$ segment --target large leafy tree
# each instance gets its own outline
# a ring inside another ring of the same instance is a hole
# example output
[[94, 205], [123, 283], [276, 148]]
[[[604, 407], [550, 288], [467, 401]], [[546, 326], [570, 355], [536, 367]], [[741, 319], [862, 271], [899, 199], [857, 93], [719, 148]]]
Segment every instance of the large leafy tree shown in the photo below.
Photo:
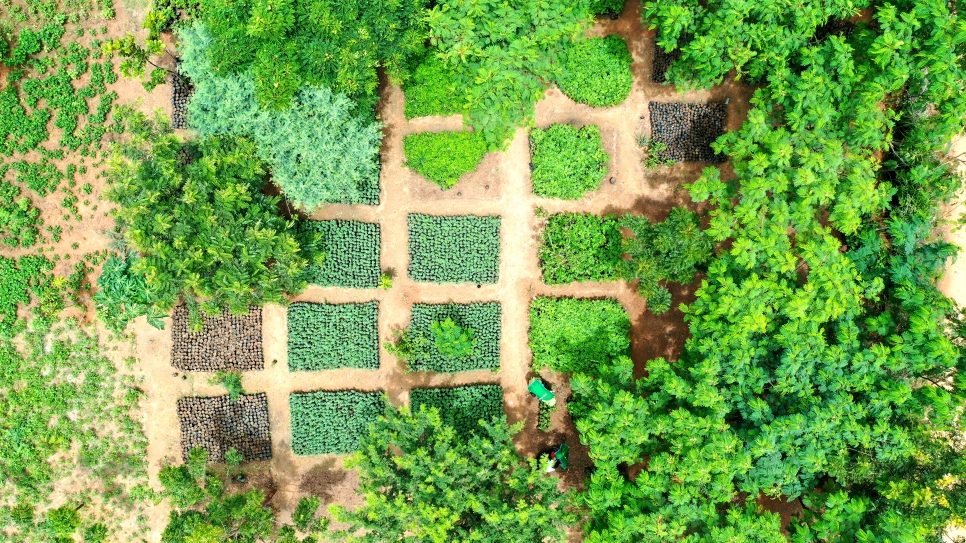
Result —
[[321, 257], [314, 252], [315, 240], [306, 238], [304, 245], [295, 236], [295, 223], [279, 216], [278, 199], [261, 193], [267, 176], [251, 142], [235, 137], [213, 137], [197, 142], [187, 142], [172, 133], [168, 125], [128, 109], [124, 122], [130, 138], [117, 146], [115, 161], [107, 173], [110, 183], [108, 197], [119, 206], [114, 213], [127, 244], [139, 254], [131, 270], [145, 277], [148, 297], [156, 308], [166, 313], [183, 298], [198, 323], [198, 306], [211, 313], [227, 306], [232, 312], [245, 312], [250, 305], [285, 303], [287, 293], [299, 292], [307, 285], [303, 273], [311, 259]]
[[416, 413], [390, 411], [371, 426], [369, 434], [361, 440], [360, 450], [346, 465], [360, 472], [360, 490], [365, 500], [365, 504], [351, 512], [340, 506], [333, 508], [335, 519], [350, 525], [338, 535], [347, 540], [373, 543], [469, 541], [537, 543], [563, 540], [565, 527], [575, 519], [566, 509], [566, 496], [557, 489], [557, 480], [544, 474], [533, 459], [524, 460], [517, 457], [511, 437], [520, 427], [508, 427], [504, 421], [480, 421], [482, 431], [460, 436], [454, 429], [444, 424], [437, 409], [422, 408]]

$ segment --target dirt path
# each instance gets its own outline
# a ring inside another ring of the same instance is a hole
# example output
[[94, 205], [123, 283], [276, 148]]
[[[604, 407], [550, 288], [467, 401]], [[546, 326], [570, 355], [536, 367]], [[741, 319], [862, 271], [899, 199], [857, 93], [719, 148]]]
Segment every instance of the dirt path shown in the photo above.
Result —
[[[948, 263], [945, 274], [940, 283], [940, 290], [947, 296], [953, 299], [961, 307], [966, 308], [966, 227], [957, 229], [947, 226], [946, 231], [947, 240], [961, 247], [958, 257]], [[952, 222], [962, 219], [966, 214], [966, 187], [956, 202], [947, 208], [947, 219]], [[966, 136], [962, 136], [954, 142], [950, 155], [959, 156], [961, 160], [966, 160]], [[966, 176], [966, 162], [960, 164], [959, 171]]]

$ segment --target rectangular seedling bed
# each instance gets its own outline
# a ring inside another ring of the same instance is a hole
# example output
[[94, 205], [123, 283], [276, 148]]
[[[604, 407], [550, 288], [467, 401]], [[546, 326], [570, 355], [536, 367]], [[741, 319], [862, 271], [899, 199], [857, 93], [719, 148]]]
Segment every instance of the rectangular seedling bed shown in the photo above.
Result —
[[190, 332], [189, 327], [188, 310], [181, 304], [173, 311], [172, 338], [172, 365], [179, 370], [186, 371], [214, 372], [226, 370], [246, 371], [263, 369], [264, 365], [262, 342], [262, 319], [260, 307], [251, 307], [247, 315], [234, 316], [229, 314], [227, 308], [219, 316], [209, 316], [202, 313], [203, 327], [201, 332]]
[[309, 303], [294, 303], [288, 307], [288, 365], [290, 371], [316, 371], [341, 368], [379, 369], [378, 318], [378, 302], [365, 303], [332, 305]]
[[663, 47], [655, 43], [654, 57], [653, 58], [651, 78], [653, 82], [663, 84], [667, 83], [666, 73], [670, 66], [681, 57], [682, 53], [681, 49], [673, 49], [670, 53], [666, 52]]
[[340, 391], [320, 391], [292, 394], [289, 398], [292, 434], [292, 452], [301, 456], [327, 454], [348, 454], [358, 450], [360, 439], [368, 433], [369, 425], [382, 415], [387, 404], [382, 393], [351, 390]]
[[[414, 304], [412, 308], [409, 332], [412, 337], [422, 338], [422, 347], [408, 359], [409, 370], [447, 373], [486, 369], [498, 369], [500, 365], [501, 305], [497, 302], [465, 304]], [[472, 354], [468, 356], [455, 357], [439, 348], [433, 326], [446, 320], [451, 319], [454, 324], [465, 330], [471, 331], [473, 338]]]
[[497, 283], [499, 274], [500, 246], [500, 216], [435, 216], [411, 214], [408, 217], [409, 275], [414, 281], [442, 283], [473, 283], [482, 284]]
[[381, 240], [379, 224], [356, 221], [337, 220], [307, 221], [302, 223], [302, 228], [310, 232], [318, 232], [322, 238], [321, 249], [325, 256], [322, 266], [311, 266], [309, 270], [310, 283], [322, 286], [332, 286], [348, 288], [374, 288], [378, 286], [381, 277], [380, 256], [380, 246]]
[[[176, 73], [171, 75], [172, 95], [172, 109], [171, 122], [172, 128], [179, 129], [183, 129], [188, 128], [187, 109], [189, 101], [194, 89], [189, 79], [180, 73], [180, 69], [176, 66]], [[179, 61], [176, 65], [181, 65]]]
[[246, 462], [268, 460], [272, 458], [270, 429], [267, 396], [263, 393], [239, 396], [234, 402], [228, 396], [208, 397], [185, 397], [178, 400], [177, 409], [181, 430], [182, 456], [186, 460], [191, 449], [198, 447], [207, 449], [209, 462], [223, 462], [225, 452], [233, 448], [242, 454]]
[[447, 388], [413, 389], [410, 394], [411, 410], [416, 413], [422, 406], [438, 408], [444, 423], [452, 426], [458, 434], [465, 435], [475, 433], [480, 427], [479, 420], [491, 420], [494, 416], [505, 420], [505, 413], [503, 409], [503, 390], [499, 385], [470, 385]]
[[679, 162], [701, 162], [720, 163], [726, 160], [725, 155], [714, 152], [710, 145], [724, 133], [726, 109], [724, 104], [694, 104], [649, 102], [652, 139], [667, 146], [665, 150], [657, 153], [660, 160], [671, 160]]

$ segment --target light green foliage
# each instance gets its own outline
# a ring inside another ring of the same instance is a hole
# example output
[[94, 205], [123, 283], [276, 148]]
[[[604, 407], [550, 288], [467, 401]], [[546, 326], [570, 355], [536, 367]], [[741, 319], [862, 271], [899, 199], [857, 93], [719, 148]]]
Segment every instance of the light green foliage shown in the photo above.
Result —
[[457, 436], [467, 438], [474, 435], [485, 435], [485, 426], [481, 426], [479, 422], [506, 422], [506, 416], [503, 410], [503, 391], [499, 385], [472, 385], [459, 387], [443, 388], [413, 389], [410, 393], [410, 403], [413, 410], [418, 411], [424, 408], [438, 408], [443, 424], [453, 428]]
[[501, 146], [511, 137], [515, 126], [532, 120], [535, 104], [543, 95], [547, 82], [556, 80], [560, 73], [560, 52], [589, 26], [588, 1], [547, 3], [539, 0], [513, 0], [501, 3], [495, 2], [472, 3], [455, 0], [442, 0], [435, 5], [427, 17], [431, 42], [453, 73], [457, 94], [465, 99], [462, 110], [468, 113], [467, 124], [483, 133], [492, 148]]
[[550, 216], [542, 233], [539, 251], [540, 268], [543, 275], [543, 281], [548, 284], [564, 284], [576, 281], [611, 281], [619, 278], [617, 270], [622, 254], [622, 238], [618, 220], [609, 216], [603, 217], [591, 214], [563, 213]]
[[673, 282], [687, 284], [693, 282], [698, 269], [711, 259], [714, 242], [705, 232], [700, 229], [698, 215], [682, 207], [673, 207], [665, 221], [653, 225], [646, 217], [627, 215], [620, 220], [621, 226], [631, 231], [632, 236], [624, 239], [623, 250], [631, 259], [618, 261], [621, 276], [627, 281], [638, 280], [638, 292], [647, 301], [652, 313], [659, 314], [666, 312], [670, 305], [670, 292], [660, 283]]
[[292, 394], [289, 398], [292, 424], [292, 450], [296, 455], [345, 454], [357, 451], [360, 447], [360, 443], [369, 433], [369, 428], [385, 410], [387, 404], [382, 394], [350, 390], [333, 392], [325, 391]]
[[376, 204], [379, 198], [378, 178], [379, 172], [378, 155], [381, 136], [379, 124], [359, 117], [361, 110], [352, 100], [325, 87], [300, 87], [294, 94], [288, 107], [281, 111], [266, 110], [257, 104], [255, 92], [255, 79], [250, 73], [218, 74], [213, 69], [206, 55], [212, 46], [212, 39], [204, 25], [196, 24], [179, 29], [182, 59], [180, 70], [192, 80], [195, 90], [189, 105], [189, 123], [201, 136], [233, 134], [251, 137], [257, 144], [258, 155], [270, 165], [273, 182], [281, 188], [289, 201], [310, 211], [325, 203]]
[[596, 107], [606, 107], [618, 105], [629, 96], [633, 81], [630, 67], [632, 59], [625, 40], [615, 34], [601, 38], [597, 37], [578, 40], [567, 49], [563, 62], [562, 74], [557, 81], [561, 91], [576, 102]]
[[480, 427], [477, 435], [466, 437], [450, 428], [436, 410], [422, 409], [411, 414], [391, 411], [379, 419], [362, 441], [362, 449], [347, 462], [348, 467], [358, 470], [360, 475], [360, 492], [364, 497], [364, 505], [351, 511], [339, 506], [332, 508], [335, 520], [348, 523], [348, 528], [338, 533], [339, 540], [362, 542], [482, 541], [557, 542], [565, 540], [565, 528], [576, 519], [565, 506], [567, 497], [557, 489], [557, 479], [544, 475], [534, 459], [524, 460], [516, 455], [512, 437], [521, 427], [507, 427], [505, 422], [488, 422]]
[[[18, 259], [8, 258], [0, 256], [0, 321], [5, 331], [11, 331], [13, 323], [17, 318], [17, 312], [18, 306], [28, 306], [31, 301], [31, 293], [35, 298], [46, 297], [51, 297], [49, 293], [51, 279], [46, 273], [54, 269], [54, 264], [42, 256], [27, 255]], [[8, 334], [0, 334], [1, 337]]]
[[310, 265], [307, 273], [309, 283], [322, 286], [335, 286], [349, 288], [374, 288], [379, 286], [381, 277], [380, 260], [380, 228], [378, 223], [368, 223], [356, 221], [331, 220], [329, 221], [305, 221], [300, 223], [300, 232], [308, 234], [316, 233], [321, 237], [318, 243], [319, 251], [325, 255], [321, 265]]
[[484, 216], [435, 216], [410, 214], [408, 218], [409, 250], [409, 275], [414, 281], [441, 283], [496, 283], [499, 275], [500, 245], [500, 217]]
[[666, 143], [652, 139], [643, 134], [637, 134], [636, 139], [637, 143], [642, 153], [642, 162], [646, 170], [666, 166], [673, 166], [676, 162], [673, 158], [662, 158], [662, 154], [666, 152], [668, 148]]
[[408, 58], [422, 51], [426, 36], [422, 20], [427, 0], [390, 0], [379, 2], [360, 0], [327, 1], [319, 0], [202, 0], [199, 17], [211, 30], [213, 40], [208, 54], [215, 72], [224, 75], [253, 73], [257, 102], [268, 108], [279, 110], [286, 108], [300, 87], [304, 85], [325, 87], [347, 96], [369, 115], [378, 99], [377, 91], [378, 83], [377, 67], [385, 68], [393, 82], [405, 75]]
[[[297, 292], [305, 287], [304, 272], [308, 264], [305, 253], [313, 254], [310, 246], [301, 246], [294, 235], [295, 223], [279, 217], [276, 199], [260, 192], [266, 180], [262, 163], [256, 158], [254, 146], [245, 140], [227, 137], [213, 137], [196, 144], [186, 144], [167, 127], [132, 111], [126, 116], [126, 126], [131, 138], [117, 148], [117, 159], [107, 173], [110, 185], [106, 195], [120, 207], [114, 212], [128, 245], [139, 253], [139, 259], [132, 264], [132, 271], [146, 277], [147, 296], [158, 310], [168, 312], [184, 297], [196, 322], [198, 305], [211, 314], [226, 306], [234, 312], [245, 313], [250, 305], [287, 302], [286, 293]], [[187, 165], [178, 157], [182, 149], [193, 156]]]
[[209, 384], [215, 385], [219, 385], [225, 388], [228, 393], [230, 401], [236, 401], [241, 395], [245, 394], [242, 384], [242, 373], [239, 371], [219, 371], [210, 379]]
[[587, 192], [597, 189], [606, 172], [606, 165], [610, 157], [603, 148], [601, 136], [598, 126], [588, 125], [581, 128], [563, 124], [555, 124], [545, 129], [533, 129], [530, 134], [531, 158], [533, 165], [531, 176], [534, 194], [547, 198], [578, 199], [584, 196]]
[[140, 316], [145, 315], [149, 324], [161, 330], [164, 326], [162, 319], [167, 315], [153, 305], [148, 290], [146, 277], [134, 270], [137, 257], [133, 252], [120, 256], [112, 256], [108, 258], [97, 281], [98, 288], [93, 297], [98, 316], [111, 331], [121, 334], [130, 321]]
[[288, 365], [290, 371], [316, 371], [340, 368], [379, 369], [379, 362], [377, 316], [379, 303], [374, 301], [369, 303], [332, 305], [297, 302], [288, 307]]
[[443, 132], [437, 133], [427, 132], [408, 135], [404, 138], [403, 147], [406, 158], [405, 165], [444, 189], [448, 189], [454, 186], [462, 176], [475, 170], [489, 149], [481, 132], [463, 132]]
[[407, 119], [432, 115], [445, 116], [462, 113], [465, 103], [457, 83], [454, 71], [432, 50], [426, 55], [424, 59], [414, 70], [411, 78], [404, 83], [403, 88], [405, 95], [404, 113]]
[[[393, 348], [393, 353], [406, 361], [410, 371], [454, 372], [484, 369], [498, 369], [500, 364], [501, 308], [499, 302], [487, 303], [455, 304], [416, 304], [412, 306], [410, 326]], [[465, 351], [458, 349], [449, 349], [447, 345], [466, 347]], [[449, 340], [451, 333], [453, 341]]]
[[630, 344], [630, 323], [628, 315], [617, 300], [603, 299], [586, 299], [538, 297], [533, 300], [530, 307], [530, 325], [529, 338], [530, 348], [533, 353], [533, 367], [537, 370], [547, 368], [564, 373], [568, 372], [577, 373], [608, 363], [615, 358], [629, 354]]
[[[257, 543], [267, 541], [282, 543], [300, 543], [294, 534], [296, 526], [280, 523], [271, 507], [265, 507], [266, 496], [263, 490], [256, 488], [240, 493], [228, 489], [228, 473], [222, 473], [206, 467], [207, 454], [201, 449], [193, 449], [189, 454], [188, 465], [175, 466], [169, 465], [162, 468], [158, 477], [164, 488], [162, 496], [169, 499], [173, 508], [161, 537], [162, 543]], [[298, 503], [293, 520], [302, 532], [310, 536], [301, 543], [315, 541], [328, 524], [327, 520], [312, 521], [319, 505], [317, 500], [303, 498]], [[201, 451], [201, 455], [195, 455], [195, 451]]]
[[323, 519], [315, 517], [321, 504], [321, 499], [316, 496], [304, 496], [297, 502], [296, 507], [292, 514], [293, 525], [301, 532], [305, 533], [320, 530], [323, 525]]
[[38, 227], [42, 226], [39, 209], [33, 206], [31, 199], [26, 197], [20, 197], [21, 191], [16, 185], [4, 180], [0, 180], [0, 238], [7, 246], [28, 248], [35, 245], [39, 234]]

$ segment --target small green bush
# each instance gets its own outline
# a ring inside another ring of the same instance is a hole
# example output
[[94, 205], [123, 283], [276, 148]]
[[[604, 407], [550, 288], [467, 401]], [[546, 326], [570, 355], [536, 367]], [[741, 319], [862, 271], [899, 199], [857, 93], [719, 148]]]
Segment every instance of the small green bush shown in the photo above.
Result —
[[628, 315], [616, 300], [602, 299], [549, 298], [541, 297], [533, 300], [530, 309], [530, 347], [533, 354], [533, 366], [536, 370], [547, 368], [560, 372], [571, 373], [586, 372], [610, 364], [616, 357], [630, 355], [630, 323]]
[[564, 284], [576, 281], [590, 281], [599, 282], [619, 280], [618, 266], [622, 256], [622, 237], [618, 220], [610, 216], [604, 217], [590, 214], [564, 213], [550, 216], [543, 231], [539, 251], [540, 266], [545, 284]]
[[615, 15], [620, 14], [623, 10], [624, 4], [624, 0], [591, 0], [589, 10], [592, 15]]
[[[407, 358], [409, 369], [413, 371], [425, 371], [447, 373], [485, 369], [498, 369], [500, 364], [501, 319], [501, 305], [496, 302], [465, 304], [416, 304], [412, 306], [411, 318], [406, 340], [415, 347]], [[470, 332], [474, 340], [471, 356], [448, 356], [441, 351], [436, 340], [433, 325], [450, 320], [457, 326]]]
[[472, 435], [480, 429], [479, 420], [491, 420], [494, 416], [505, 422], [505, 413], [503, 409], [503, 389], [498, 385], [472, 385], [447, 388], [413, 389], [410, 394], [411, 411], [416, 412], [424, 405], [428, 408], [438, 407], [444, 425], [452, 426], [459, 435]]
[[39, 209], [34, 206], [30, 198], [20, 196], [20, 188], [7, 181], [0, 180], [0, 241], [14, 248], [19, 247], [28, 248], [35, 245], [39, 234], [38, 227], [42, 225]]
[[382, 393], [364, 392], [352, 390], [342, 391], [320, 391], [292, 394], [289, 399], [291, 416], [292, 440], [292, 451], [297, 455], [302, 456], [324, 454], [350, 454], [358, 449], [360, 438], [367, 434], [369, 426], [384, 412], [386, 405]]
[[610, 157], [603, 148], [601, 135], [598, 126], [588, 125], [579, 129], [569, 125], [555, 124], [545, 129], [535, 129], [531, 131], [530, 140], [533, 167], [531, 175], [534, 194], [545, 198], [579, 199], [588, 192], [597, 189], [607, 170], [606, 165]]
[[442, 283], [496, 283], [499, 275], [500, 243], [500, 217], [488, 216], [435, 216], [410, 214], [408, 218], [409, 250], [409, 275], [414, 281]]
[[290, 371], [317, 371], [341, 368], [378, 369], [379, 365], [377, 312], [379, 303], [374, 301], [369, 303], [331, 305], [299, 302], [288, 306], [288, 365]]
[[633, 83], [631, 68], [632, 58], [624, 39], [614, 35], [601, 38], [597, 37], [579, 40], [567, 49], [563, 64], [563, 74], [557, 81], [561, 91], [575, 101], [595, 107], [606, 107], [618, 105], [628, 97]]
[[321, 237], [319, 249], [325, 256], [321, 266], [309, 265], [307, 271], [309, 283], [321, 286], [334, 286], [348, 288], [375, 288], [379, 286], [381, 277], [380, 258], [380, 248], [381, 240], [379, 224], [354, 221], [330, 220], [328, 221], [303, 221], [300, 227], [303, 232], [317, 232]]
[[448, 189], [455, 185], [463, 175], [475, 170], [487, 153], [487, 143], [480, 132], [462, 132], [419, 133], [406, 136], [403, 143], [406, 160], [406, 165], [444, 189]]
[[464, 92], [459, 88], [455, 73], [432, 50], [416, 68], [411, 77], [403, 86], [405, 97], [404, 112], [407, 119], [426, 116], [446, 116], [461, 113], [465, 103]]

